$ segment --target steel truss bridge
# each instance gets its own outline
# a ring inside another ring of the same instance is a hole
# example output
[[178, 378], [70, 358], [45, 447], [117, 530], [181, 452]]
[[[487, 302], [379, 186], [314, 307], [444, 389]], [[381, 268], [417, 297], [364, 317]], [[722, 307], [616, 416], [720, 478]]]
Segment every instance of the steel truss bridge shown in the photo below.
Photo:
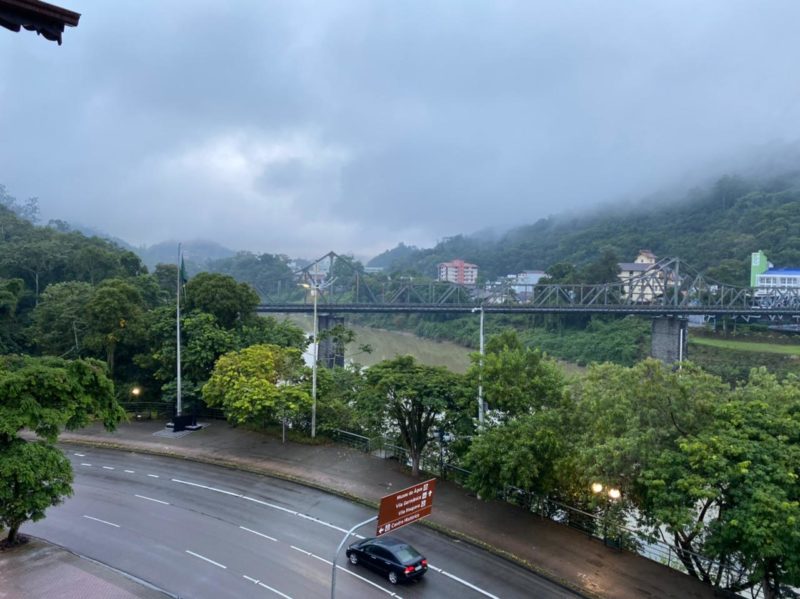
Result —
[[356, 269], [348, 259], [331, 252], [296, 273], [298, 280], [311, 290], [310, 294], [299, 292], [297, 302], [266, 301], [257, 307], [261, 313], [305, 313], [313, 311], [313, 293], [316, 288], [318, 309], [328, 314], [367, 313], [468, 313], [482, 310], [487, 313], [522, 314], [610, 314], [661, 317], [701, 317], [707, 320], [720, 317], [777, 324], [800, 324], [800, 288], [792, 289], [736, 287], [709, 279], [678, 258], [663, 259], [641, 275], [619, 282], [597, 285], [572, 285], [558, 284], [520, 285], [511, 281], [482, 289], [441, 282], [415, 283], [411, 277], [396, 277], [393, 281], [384, 276], [371, 277]]

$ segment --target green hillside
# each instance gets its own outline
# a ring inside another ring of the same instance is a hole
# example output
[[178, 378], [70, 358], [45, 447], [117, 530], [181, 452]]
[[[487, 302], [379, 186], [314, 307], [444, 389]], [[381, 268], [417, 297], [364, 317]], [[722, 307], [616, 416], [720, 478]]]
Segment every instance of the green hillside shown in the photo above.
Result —
[[[528, 269], [545, 269], [561, 261], [584, 265], [596, 259], [605, 250], [611, 250], [621, 261], [632, 260], [640, 249], [647, 248], [660, 257], [678, 257], [717, 280], [734, 284], [748, 284], [750, 253], [762, 249], [776, 266], [800, 266], [800, 180], [795, 173], [766, 181], [750, 180], [727, 176], [706, 189], [695, 190], [682, 197], [650, 203], [643, 200], [638, 206], [609, 206], [578, 217], [554, 216], [510, 231], [497, 241], [488, 241], [462, 235], [446, 239], [430, 249], [397, 252], [386, 270], [415, 270], [424, 275], [434, 276], [437, 262], [461, 258], [477, 264], [481, 270], [481, 278], [488, 279]], [[384, 259], [394, 254], [388, 251]]]

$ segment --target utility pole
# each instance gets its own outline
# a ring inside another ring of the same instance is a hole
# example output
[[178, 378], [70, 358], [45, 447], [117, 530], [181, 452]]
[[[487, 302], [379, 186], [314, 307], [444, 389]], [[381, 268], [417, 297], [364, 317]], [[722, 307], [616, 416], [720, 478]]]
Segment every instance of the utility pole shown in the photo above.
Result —
[[479, 367], [478, 403], [478, 410], [479, 426], [482, 428], [484, 424], [484, 405], [483, 398], [482, 377], [483, 363], [485, 350], [484, 349], [484, 309], [482, 305], [481, 307], [471, 309], [473, 313], [479, 310], [480, 316], [479, 351], [480, 352]]

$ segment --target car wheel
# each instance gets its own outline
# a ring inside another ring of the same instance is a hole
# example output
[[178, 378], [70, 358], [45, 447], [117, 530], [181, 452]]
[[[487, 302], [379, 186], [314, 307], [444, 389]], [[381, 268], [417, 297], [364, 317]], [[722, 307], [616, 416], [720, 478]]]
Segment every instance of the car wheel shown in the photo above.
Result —
[[355, 554], [357, 553], [351, 553], [349, 557], [349, 560], [351, 564], [356, 565], [358, 564], [358, 556]]
[[388, 575], [388, 579], [391, 584], [397, 584], [398, 582], [398, 578], [397, 574], [393, 571], [390, 571]]

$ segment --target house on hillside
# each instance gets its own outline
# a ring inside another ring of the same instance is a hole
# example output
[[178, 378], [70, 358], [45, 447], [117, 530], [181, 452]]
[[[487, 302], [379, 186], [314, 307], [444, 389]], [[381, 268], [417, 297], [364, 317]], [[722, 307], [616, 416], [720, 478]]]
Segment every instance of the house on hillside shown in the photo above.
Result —
[[774, 268], [773, 264], [769, 262], [763, 251], [760, 250], [751, 254], [751, 286], [756, 288], [755, 295], [762, 304], [767, 303], [773, 304], [777, 302], [785, 304], [790, 303], [795, 304], [800, 298], [800, 268]]
[[542, 278], [546, 276], [546, 272], [539, 270], [526, 270], [514, 275], [509, 275], [510, 287], [514, 292], [517, 298], [522, 301], [526, 301], [532, 294], [534, 288]]
[[623, 285], [622, 299], [640, 303], [649, 303], [664, 293], [665, 287], [665, 277], [663, 272], [655, 268], [657, 257], [649, 249], [641, 249], [633, 263], [618, 263], [620, 271], [618, 277]]
[[477, 284], [478, 266], [474, 264], [468, 263], [460, 259], [438, 264], [438, 281], [443, 281], [470, 286]]

